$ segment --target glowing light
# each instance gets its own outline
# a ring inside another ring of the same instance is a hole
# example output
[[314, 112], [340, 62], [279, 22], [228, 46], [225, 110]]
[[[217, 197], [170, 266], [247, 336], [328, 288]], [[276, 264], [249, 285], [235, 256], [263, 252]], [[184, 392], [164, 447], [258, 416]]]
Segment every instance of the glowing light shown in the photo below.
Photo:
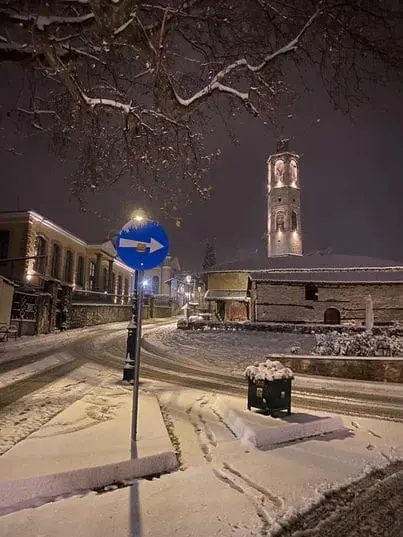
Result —
[[29, 272], [28, 274], [27, 272], [26, 279], [27, 281], [31, 281], [33, 276], [33, 274]]
[[190, 284], [192, 279], [191, 275], [187, 275], [186, 278], [185, 277], [187, 283]]
[[142, 283], [143, 287], [147, 287], [149, 284], [149, 282], [146, 278]]
[[142, 222], [146, 220], [147, 220], [147, 215], [144, 210], [140, 208], [141, 209], [137, 209], [131, 214], [131, 218], [137, 222]]

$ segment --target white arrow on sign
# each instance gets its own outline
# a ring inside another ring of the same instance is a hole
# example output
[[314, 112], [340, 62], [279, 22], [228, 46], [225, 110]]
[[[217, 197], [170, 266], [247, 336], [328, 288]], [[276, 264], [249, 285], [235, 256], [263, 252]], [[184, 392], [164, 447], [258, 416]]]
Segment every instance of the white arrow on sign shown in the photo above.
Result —
[[149, 247], [150, 253], [154, 253], [165, 246], [153, 238], [151, 238], [149, 243], [137, 240], [127, 239], [120, 238], [119, 243], [119, 247], [134, 248], [139, 251], [143, 251]]

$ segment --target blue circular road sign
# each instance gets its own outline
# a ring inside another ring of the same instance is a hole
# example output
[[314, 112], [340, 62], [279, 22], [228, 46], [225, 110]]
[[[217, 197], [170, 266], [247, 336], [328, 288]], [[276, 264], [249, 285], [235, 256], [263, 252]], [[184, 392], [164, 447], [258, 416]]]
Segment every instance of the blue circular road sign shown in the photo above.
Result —
[[169, 251], [169, 239], [164, 229], [156, 222], [149, 220], [135, 221], [137, 220], [131, 220], [122, 228], [117, 237], [116, 242], [116, 246], [117, 254], [121, 261], [133, 269], [142, 270], [148, 270], [162, 264]]

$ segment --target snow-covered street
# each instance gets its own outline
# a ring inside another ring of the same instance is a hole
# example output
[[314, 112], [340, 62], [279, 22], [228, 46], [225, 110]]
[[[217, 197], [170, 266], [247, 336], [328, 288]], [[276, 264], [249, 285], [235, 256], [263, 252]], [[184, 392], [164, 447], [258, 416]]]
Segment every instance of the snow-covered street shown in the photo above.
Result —
[[[42, 537], [79, 535], [149, 537], [176, 535], [183, 537], [208, 537], [215, 535], [230, 537], [294, 536], [296, 530], [303, 530], [298, 536], [361, 537], [374, 534], [395, 537], [402, 522], [402, 463], [392, 462], [402, 457], [401, 424], [385, 423], [377, 420], [342, 418], [347, 430], [263, 451], [241, 443], [222, 421], [217, 405], [220, 395], [156, 382], [145, 382], [142, 389], [158, 398], [166, 426], [178, 457], [180, 471], [151, 480], [139, 480], [124, 488], [108, 487], [101, 493], [91, 491], [4, 516], [0, 532], [1, 537], [37, 535]], [[94, 388], [92, 398], [99, 392], [103, 407], [117, 405], [114, 389]], [[365, 479], [339, 492], [333, 492], [358, 479]], [[357, 526], [355, 520], [357, 509], [364, 524]], [[384, 468], [384, 473], [370, 474], [373, 468]], [[380, 494], [388, 494], [388, 502], [379, 502]], [[113, 419], [113, 412], [106, 415], [105, 419]], [[393, 508], [395, 519], [389, 516]]]
[[[246, 409], [246, 398], [224, 393], [216, 389], [197, 389], [190, 385], [197, 366], [239, 377], [245, 365], [268, 354], [266, 334], [219, 333], [182, 332], [169, 327], [146, 328], [147, 340], [171, 354], [176, 354], [177, 360], [144, 354], [141, 392], [158, 400], [163, 420], [178, 461], [178, 471], [152, 480], [142, 479], [125, 483], [110, 483], [103, 489], [81, 491], [58, 500], [19, 510], [1, 517], [0, 537], [93, 535], [99, 537], [160, 537], [170, 535], [181, 537], [275, 537], [366, 537], [370, 535], [400, 537], [402, 528], [403, 447], [401, 422], [344, 415], [337, 409], [345, 429], [262, 449], [236, 438], [222, 409], [224, 404], [232, 408]], [[0, 409], [1, 442], [0, 452], [8, 457], [17, 443], [19, 448], [25, 439], [52, 438], [54, 434], [69, 436], [90, 427], [94, 457], [114, 447], [118, 434], [111, 434], [109, 442], [98, 442], [97, 423], [108, 423], [113, 431], [117, 397], [127, 408], [127, 435], [129, 435], [131, 389], [120, 386], [125, 344], [126, 327], [121, 324], [75, 334], [68, 343], [60, 334], [60, 349], [48, 348], [52, 338], [40, 342], [37, 358], [34, 344], [30, 355], [20, 347], [18, 360], [3, 361], [4, 374], [0, 378], [0, 395], [32, 383], [27, 392]], [[297, 392], [306, 392], [306, 397], [327, 398], [325, 394], [338, 393], [342, 384], [344, 396], [333, 399], [342, 403], [361, 392], [368, 399], [375, 397], [374, 383], [303, 377], [296, 379]], [[77, 422], [79, 426], [62, 428], [56, 417], [81, 400], [89, 402], [92, 414]], [[388, 395], [398, 405], [402, 395], [402, 387], [377, 383], [380, 407]], [[287, 352], [291, 334], [282, 334], [270, 339], [270, 349]], [[184, 385], [155, 380], [164, 375], [164, 367], [166, 372], [183, 371]], [[330, 417], [333, 412], [311, 411], [293, 405], [293, 416]], [[47, 368], [71, 367], [60, 377], [53, 378]], [[58, 427], [44, 428], [51, 418], [59, 423]], [[46, 468], [46, 455], [40, 466]], [[153, 431], [153, 421], [149, 422], [149, 431]], [[375, 468], [384, 468], [373, 474]], [[387, 496], [388, 502], [379, 500]]]
[[311, 354], [315, 346], [315, 335], [276, 332], [232, 331], [210, 331], [177, 330], [175, 325], [169, 325], [147, 335], [147, 341], [164, 350], [175, 352], [183, 359], [188, 358], [201, 365], [220, 369], [232, 373], [242, 374], [246, 367], [256, 361], [262, 361], [267, 355], [278, 353], [289, 354], [291, 347], [297, 346], [301, 349], [299, 354]]

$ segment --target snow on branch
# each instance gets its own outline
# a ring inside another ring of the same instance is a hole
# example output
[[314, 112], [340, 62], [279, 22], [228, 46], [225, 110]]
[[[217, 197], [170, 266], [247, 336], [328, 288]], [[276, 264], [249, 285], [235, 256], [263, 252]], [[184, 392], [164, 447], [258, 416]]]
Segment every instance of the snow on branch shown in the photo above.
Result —
[[113, 99], [103, 98], [92, 98], [88, 96], [82, 91], [81, 92], [82, 98], [87, 105], [93, 108], [97, 106], [100, 106], [112, 108], [119, 110], [127, 114], [131, 114], [135, 115], [144, 126], [150, 130], [154, 130], [150, 126], [145, 123], [140, 119], [140, 115], [146, 114], [165, 121], [180, 127], [180, 123], [176, 121], [168, 116], [160, 112], [150, 109], [139, 109], [131, 104], [123, 103], [119, 101]]
[[47, 27], [54, 24], [81, 24], [89, 21], [95, 18], [94, 14], [90, 13], [79, 16], [48, 16], [29, 13], [24, 14], [16, 13], [6, 9], [0, 9], [0, 14], [6, 15], [11, 20], [22, 22], [33, 22], [38, 29], [42, 31]]
[[123, 32], [128, 26], [130, 26], [135, 19], [136, 17], [136, 11], [135, 11], [131, 13], [130, 12], [129, 19], [125, 22], [118, 28], [114, 31], [114, 36], [116, 36]]
[[245, 58], [241, 58], [228, 65], [218, 72], [209, 83], [200, 90], [188, 98], [183, 98], [173, 89], [175, 97], [181, 106], [187, 107], [204, 97], [217, 90], [231, 94], [246, 102], [249, 98], [249, 92], [246, 93], [240, 92], [233, 88], [223, 85], [220, 81], [233, 71], [239, 68], [245, 68], [251, 72], [255, 73], [263, 69], [270, 62], [279, 56], [287, 54], [297, 49], [298, 43], [303, 35], [313, 23], [318, 16], [320, 12], [319, 10], [312, 15], [294, 39], [274, 52], [266, 55], [260, 64], [254, 65], [250, 64]]

